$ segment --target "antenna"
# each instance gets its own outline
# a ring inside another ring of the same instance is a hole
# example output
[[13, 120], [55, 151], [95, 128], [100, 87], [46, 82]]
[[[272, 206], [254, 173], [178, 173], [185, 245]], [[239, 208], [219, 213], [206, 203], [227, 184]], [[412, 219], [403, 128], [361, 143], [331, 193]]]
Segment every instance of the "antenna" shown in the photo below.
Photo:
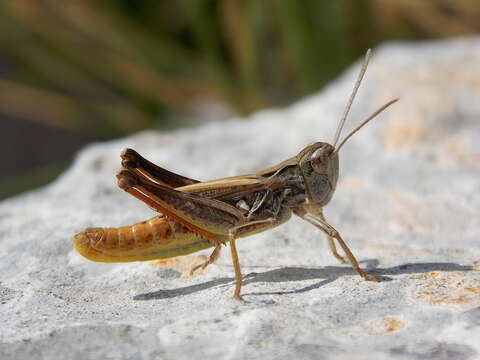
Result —
[[358, 76], [353, 90], [338, 126], [335, 135], [333, 145], [335, 148], [340, 136], [340, 135], [345, 123], [352, 104], [365, 73], [370, 59], [371, 49], [368, 49], [366, 53], [363, 65]]
[[358, 126], [347, 135], [334, 151], [334, 154], [339, 152], [340, 148], [344, 145], [349, 138], [350, 138], [365, 125], [370, 121], [373, 119], [391, 105], [399, 100], [399, 98], [394, 98], [396, 99], [391, 100], [385, 104], [371, 115]]

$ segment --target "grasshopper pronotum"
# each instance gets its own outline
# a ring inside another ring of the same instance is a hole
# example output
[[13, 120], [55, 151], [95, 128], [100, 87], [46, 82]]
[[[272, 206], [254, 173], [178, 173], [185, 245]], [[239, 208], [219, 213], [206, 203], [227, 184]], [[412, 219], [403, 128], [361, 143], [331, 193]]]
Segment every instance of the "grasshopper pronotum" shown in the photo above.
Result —
[[90, 260], [104, 262], [118, 262], [141, 261], [173, 257], [187, 254], [211, 247], [215, 247], [207, 261], [191, 269], [191, 274], [198, 269], [204, 269], [219, 257], [221, 246], [229, 242], [236, 281], [233, 299], [240, 299], [242, 280], [235, 239], [271, 229], [287, 221], [292, 213], [311, 223], [325, 233], [331, 253], [341, 261], [345, 259], [336, 250], [335, 241], [339, 244], [357, 274], [367, 280], [378, 281], [377, 277], [363, 272], [354, 256], [340, 235], [323, 217], [323, 207], [328, 204], [335, 190], [338, 177], [338, 153], [347, 140], [368, 122], [399, 99], [391, 100], [375, 112], [348, 135], [337, 145], [345, 121], [368, 64], [370, 54], [369, 50], [335, 135], [333, 145], [323, 142], [316, 142], [307, 146], [295, 156], [276, 165], [253, 174], [230, 177], [202, 182], [173, 173], [150, 162], [131, 149], [124, 150], [121, 155], [123, 170], [117, 174], [118, 186], [162, 214], [135, 225], [116, 228], [89, 228], [74, 237], [73, 244], [79, 253]]

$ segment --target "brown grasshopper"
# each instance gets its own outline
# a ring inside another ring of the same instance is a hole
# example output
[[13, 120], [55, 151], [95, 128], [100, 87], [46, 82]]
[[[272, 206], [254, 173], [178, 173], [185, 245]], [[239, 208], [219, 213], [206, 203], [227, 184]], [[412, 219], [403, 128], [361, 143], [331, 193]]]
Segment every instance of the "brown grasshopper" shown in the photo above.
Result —
[[344, 259], [337, 251], [335, 241], [339, 244], [355, 271], [366, 280], [378, 281], [377, 277], [363, 272], [354, 256], [338, 232], [323, 217], [323, 207], [328, 204], [335, 190], [339, 171], [339, 151], [348, 139], [368, 122], [398, 99], [388, 102], [364, 121], [337, 145], [345, 121], [368, 64], [369, 50], [342, 118], [337, 129], [333, 145], [323, 142], [316, 142], [307, 146], [295, 156], [276, 165], [256, 173], [202, 182], [173, 173], [150, 162], [131, 149], [124, 150], [121, 155], [123, 170], [117, 174], [118, 186], [162, 214], [151, 219], [134, 225], [117, 228], [89, 228], [74, 237], [73, 244], [79, 253], [90, 260], [104, 262], [119, 262], [140, 261], [173, 257], [190, 253], [210, 247], [215, 247], [207, 261], [191, 269], [190, 273], [205, 268], [219, 257], [221, 246], [229, 242], [236, 281], [233, 299], [240, 299], [242, 278], [236, 245], [236, 239], [274, 228], [285, 222], [294, 214], [311, 223], [325, 233], [331, 253], [343, 263]]

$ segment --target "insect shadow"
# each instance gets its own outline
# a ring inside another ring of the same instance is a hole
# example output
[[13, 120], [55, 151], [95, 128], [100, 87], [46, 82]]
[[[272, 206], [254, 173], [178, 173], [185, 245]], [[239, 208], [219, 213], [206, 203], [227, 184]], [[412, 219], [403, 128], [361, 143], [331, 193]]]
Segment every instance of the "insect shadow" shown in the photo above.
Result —
[[[307, 292], [318, 288], [336, 280], [342, 276], [355, 274], [354, 270], [350, 267], [330, 266], [320, 268], [286, 267], [258, 273], [252, 272], [244, 276], [244, 284], [257, 283], [261, 282], [267, 283], [312, 280], [319, 279], [320, 281], [305, 287], [293, 290], [265, 292], [256, 292], [246, 293], [243, 295], [282, 295]], [[375, 259], [362, 261], [367, 269], [375, 269], [374, 273], [378, 275], [382, 281], [392, 281], [387, 275], [396, 275], [405, 274], [426, 273], [434, 271], [470, 271], [474, 269], [471, 266], [461, 265], [454, 263], [408, 263], [401, 265], [388, 268], [377, 268], [379, 262]], [[202, 283], [179, 288], [162, 290], [147, 293], [139, 294], [133, 297], [134, 300], [151, 300], [171, 298], [188, 295], [200, 291], [219, 286], [225, 286], [235, 279], [224, 277]]]

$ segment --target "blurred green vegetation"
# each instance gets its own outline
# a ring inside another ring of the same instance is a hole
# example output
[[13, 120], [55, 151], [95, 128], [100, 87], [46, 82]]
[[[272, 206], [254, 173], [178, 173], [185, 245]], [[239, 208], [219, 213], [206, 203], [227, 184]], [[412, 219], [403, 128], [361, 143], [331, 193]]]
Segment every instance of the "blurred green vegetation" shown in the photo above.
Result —
[[0, 181], [0, 199], [3, 199], [18, 193], [46, 185], [63, 172], [69, 165], [65, 162], [60, 162], [49, 165], [36, 167], [28, 171], [19, 173], [5, 178]]
[[52, 0], [5, 0], [0, 3], [0, 112], [21, 119], [112, 137], [152, 127], [167, 126], [168, 114], [185, 109], [193, 99], [211, 99], [228, 104], [239, 113], [244, 114], [266, 106], [286, 104], [320, 88], [370, 47], [389, 39], [420, 39], [473, 33], [480, 31], [480, 5], [478, 0], [301, 0], [103, 0], [62, 1]]
[[[480, 31], [480, 4], [478, 0], [130, 0], [92, 0], [70, 1], [46, 0], [2, 0], [0, 4], [0, 116], [37, 123], [78, 133], [89, 134], [96, 140], [124, 135], [147, 128], [165, 128], [179, 125], [172, 115], [188, 111], [194, 102], [212, 102], [224, 104], [240, 114], [247, 114], [260, 108], [287, 104], [318, 90], [370, 47], [391, 39], [413, 40], [472, 34]], [[30, 177], [44, 183], [48, 177], [42, 174], [57, 174], [59, 168], [47, 166]], [[29, 185], [12, 177], [9, 182], [23, 189], [39, 183], [34, 181]]]

